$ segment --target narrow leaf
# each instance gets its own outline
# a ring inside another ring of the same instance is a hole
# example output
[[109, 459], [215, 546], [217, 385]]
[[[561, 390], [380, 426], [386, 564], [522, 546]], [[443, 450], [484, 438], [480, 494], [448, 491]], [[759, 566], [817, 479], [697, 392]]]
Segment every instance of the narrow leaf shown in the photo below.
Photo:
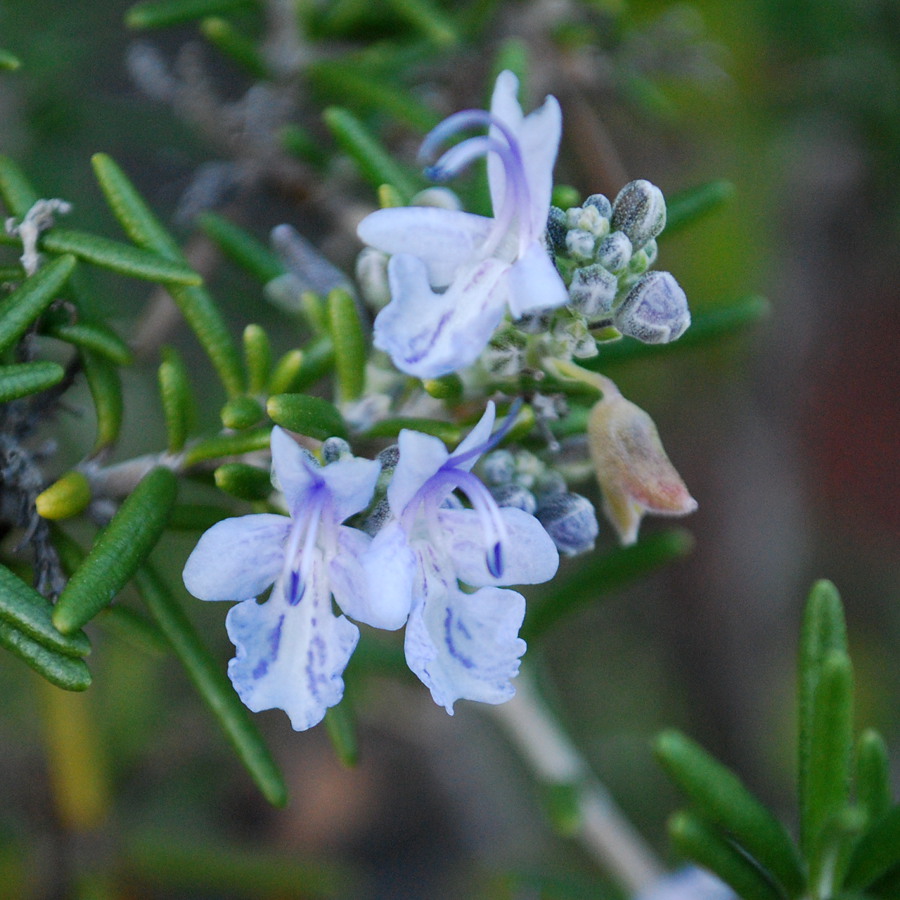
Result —
[[627, 336], [613, 342], [605, 342], [598, 345], [599, 355], [579, 362], [585, 368], [605, 371], [609, 365], [686, 350], [715, 343], [722, 338], [739, 332], [763, 319], [770, 312], [770, 303], [760, 296], [748, 296], [728, 305], [694, 315], [690, 326], [681, 338], [668, 344], [645, 344]]
[[302, 394], [281, 394], [270, 397], [267, 406], [268, 413], [274, 422], [292, 431], [320, 440], [324, 440], [332, 436], [347, 437], [348, 433], [343, 419], [336, 407], [323, 398]]
[[339, 705], [331, 707], [326, 711], [325, 718], [326, 729], [336, 754], [341, 763], [348, 768], [354, 767], [358, 761], [358, 744], [355, 723], [351, 708], [346, 697]]
[[529, 603], [521, 634], [529, 644], [566, 616], [600, 599], [605, 595], [671, 562], [686, 556], [693, 548], [693, 539], [688, 531], [673, 529], [643, 536], [637, 544], [612, 550], [605, 556], [592, 558], [573, 573], [564, 579], [538, 603]]
[[376, 189], [385, 183], [392, 185], [403, 197], [406, 203], [416, 192], [417, 188], [411, 177], [396, 163], [391, 155], [357, 118], [347, 110], [339, 107], [329, 107], [323, 114], [325, 122], [340, 147], [354, 160], [362, 177]]
[[123, 401], [121, 381], [117, 367], [106, 358], [89, 350], [81, 350], [80, 354], [95, 410], [97, 423], [97, 434], [94, 447], [94, 452], [115, 443], [120, 431], [123, 414]]
[[801, 845], [808, 854], [814, 846], [815, 834], [822, 824], [810, 797], [810, 763], [814, 730], [813, 722], [817, 687], [825, 660], [832, 651], [847, 653], [846, 628], [840, 596], [832, 583], [822, 580], [814, 585], [807, 600], [801, 632], [798, 665], [798, 711], [799, 727], [798, 750], [798, 769]]
[[198, 285], [202, 283], [200, 275], [184, 263], [167, 258], [157, 253], [105, 238], [91, 233], [65, 229], [55, 228], [43, 236], [41, 243], [42, 249], [56, 253], [69, 253], [88, 262], [124, 275], [155, 282], [189, 285]]
[[87, 556], [72, 576], [59, 598], [51, 620], [61, 632], [69, 633], [79, 628], [110, 603], [116, 594], [131, 578], [157, 542], [165, 527], [177, 494], [177, 481], [170, 468], [158, 467], [146, 475], [126, 499], [105, 529], [101, 532]]
[[78, 630], [66, 635], [61, 634], [52, 623], [51, 616], [53, 608], [50, 601], [4, 566], [0, 565], [0, 619], [12, 628], [19, 631], [35, 642], [56, 653], [71, 657], [83, 657], [90, 653], [91, 647], [89, 640], [83, 631]]
[[290, 392], [295, 388], [295, 383], [300, 376], [304, 358], [303, 352], [297, 348], [284, 354], [275, 365], [267, 386], [267, 393], [274, 394]]
[[75, 257], [68, 255], [51, 261], [29, 277], [0, 303], [0, 354], [17, 342], [30, 326], [55, 299], [75, 267]]
[[422, 35], [440, 47], [445, 48], [451, 47], [458, 43], [459, 37], [452, 20], [445, 16], [441, 9], [429, 0], [387, 0], [389, 6], [400, 16], [420, 31]]
[[248, 389], [251, 394], [257, 395], [264, 392], [271, 373], [272, 361], [271, 346], [266, 332], [258, 325], [250, 324], [244, 330], [243, 338], [245, 361], [248, 377]]
[[200, 215], [198, 220], [203, 230], [216, 244], [228, 258], [262, 283], [266, 283], [284, 274], [285, 269], [278, 257], [266, 246], [243, 229], [215, 213], [208, 212]]
[[[184, 264], [185, 259], [175, 240], [162, 226], [117, 164], [105, 154], [96, 154], [92, 160], [96, 176], [111, 209], [126, 232], [135, 243], [173, 261]], [[227, 392], [231, 395], [238, 395], [243, 389], [243, 376], [238, 350], [222, 317], [211, 297], [203, 287], [170, 284], [166, 287], [212, 362]]]
[[82, 691], [87, 689], [91, 682], [91, 674], [83, 660], [64, 655], [50, 649], [4, 621], [0, 621], [0, 645], [18, 657], [48, 681], [58, 687], [69, 691]]
[[804, 848], [808, 863], [811, 883], [817, 883], [831, 849], [825, 839], [835, 819], [849, 804], [850, 772], [852, 745], [852, 712], [853, 690], [852, 669], [849, 657], [842, 650], [831, 650], [823, 661], [814, 693], [809, 735], [810, 745], [803, 813], [805, 841]]
[[91, 489], [89, 481], [81, 471], [70, 470], [38, 495], [35, 499], [35, 508], [40, 517], [50, 520], [60, 520], [77, 515], [87, 507], [91, 499]]
[[241, 455], [255, 451], [266, 449], [270, 446], [271, 428], [262, 428], [251, 431], [246, 431], [235, 434], [218, 436], [197, 442], [189, 447], [185, 455], [185, 466], [189, 467], [203, 461]]
[[33, 362], [0, 366], [0, 403], [4, 403], [45, 390], [59, 383], [63, 378], [65, 373], [63, 368], [56, 363], [45, 361]]
[[[304, 347], [301, 367], [290, 387], [291, 391], [302, 391], [314, 385], [322, 378], [331, 372], [334, 366], [334, 349], [330, 337], [321, 337], [311, 341]], [[272, 389], [271, 393], [277, 393]]]
[[259, 402], [255, 398], [244, 395], [234, 397], [228, 401], [221, 411], [221, 420], [226, 428], [238, 430], [243, 430], [259, 423], [264, 417], [264, 412]]
[[784, 895], [772, 882], [765, 871], [732, 844], [716, 829], [699, 817], [689, 812], [681, 812], [674, 815], [669, 821], [669, 833], [675, 848], [680, 854], [711, 871], [732, 888], [742, 900], [784, 900]]
[[734, 196], [734, 185], [725, 179], [713, 180], [673, 195], [666, 203], [666, 223], [665, 232], [666, 236], [690, 224], [722, 206]]
[[217, 662], [203, 643], [184, 611], [155, 571], [146, 564], [136, 573], [136, 584], [150, 612], [169, 641], [201, 696], [213, 714], [256, 784], [270, 803], [283, 807], [287, 801], [287, 790], [282, 775], [251, 718], [225, 675], [224, 667]]
[[146, 0], [133, 6], [126, 12], [125, 20], [126, 26], [133, 29], [158, 28], [180, 24], [227, 12], [235, 8], [252, 4], [256, 6], [256, 0]]
[[265, 500], [272, 492], [272, 484], [269, 471], [241, 463], [226, 463], [216, 469], [214, 474], [216, 486], [227, 493], [240, 499], [251, 501], [258, 501]]
[[24, 173], [15, 161], [6, 156], [0, 155], [0, 192], [5, 206], [10, 215], [17, 218], [22, 218], [40, 198], [39, 194], [30, 183]]
[[48, 335], [83, 349], [89, 350], [104, 357], [119, 366], [125, 366], [133, 364], [133, 355], [127, 344], [108, 327], [99, 323], [81, 321], [69, 324], [53, 324], [47, 330]]
[[169, 453], [179, 453], [183, 448], [194, 417], [194, 405], [189, 383], [187, 370], [180, 355], [172, 347], [165, 347], [163, 351], [163, 360], [158, 371], [158, 380], [167, 434]]
[[408, 429], [436, 436], [445, 443], [452, 446], [460, 441], [462, 434], [462, 429], [454, 423], [440, 420], [415, 417], [396, 417], [378, 422], [365, 432], [365, 438], [388, 437], [397, 437], [402, 429]]
[[225, 56], [231, 59], [257, 80], [269, 78], [268, 68], [262, 55], [258, 50], [255, 43], [231, 24], [228, 20], [218, 16], [203, 18], [200, 28], [202, 35]]
[[331, 291], [327, 298], [327, 317], [333, 348], [339, 399], [344, 402], [357, 400], [361, 396], [365, 386], [366, 342], [356, 304], [352, 296], [345, 290], [339, 288]]
[[852, 855], [842, 887], [849, 890], [866, 888], [878, 879], [900, 864], [900, 804], [891, 808], [861, 839]]
[[21, 62], [18, 57], [6, 50], [0, 48], [0, 69], [8, 71], [13, 71], [21, 67]]
[[891, 804], [890, 767], [888, 751], [884, 741], [879, 733], [871, 729], [867, 729], [858, 738], [856, 757], [856, 785], [857, 801], [867, 815], [869, 823], [873, 824], [887, 812]]
[[660, 734], [654, 742], [656, 755], [669, 776], [689, 797], [703, 817], [722, 829], [781, 884], [788, 896], [797, 896], [802, 891], [805, 880], [795, 848], [785, 829], [774, 817], [746, 788], [734, 773], [705, 752], [701, 747], [678, 732], [670, 730]]

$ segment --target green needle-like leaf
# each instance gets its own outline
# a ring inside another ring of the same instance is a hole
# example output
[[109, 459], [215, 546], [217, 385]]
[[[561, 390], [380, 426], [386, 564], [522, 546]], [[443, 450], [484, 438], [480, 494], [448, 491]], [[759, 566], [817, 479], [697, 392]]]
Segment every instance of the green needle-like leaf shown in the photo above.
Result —
[[157, 253], [112, 240], [87, 232], [55, 228], [42, 237], [41, 249], [56, 253], [67, 253], [106, 269], [128, 276], [155, 282], [188, 285], [198, 285], [202, 283], [200, 275], [184, 263], [165, 258]]
[[570, 575], [562, 579], [551, 594], [547, 594], [540, 603], [530, 603], [520, 635], [528, 642], [534, 641], [561, 619], [587, 605], [596, 602], [605, 595], [671, 562], [686, 556], [693, 548], [693, 539], [688, 531], [673, 529], [643, 536], [637, 544], [612, 550], [607, 555], [594, 557]]
[[766, 872], [731, 843], [716, 829], [699, 817], [689, 812], [681, 812], [674, 815], [669, 822], [669, 833], [674, 846], [679, 853], [711, 871], [736, 891], [741, 900], [784, 900], [784, 895], [772, 882]]
[[845, 810], [849, 802], [850, 774], [852, 747], [852, 712], [853, 690], [852, 668], [848, 656], [842, 650], [831, 650], [823, 660], [814, 694], [809, 737], [810, 749], [803, 813], [806, 841], [804, 848], [810, 874], [810, 883], [817, 883], [832, 849], [826, 840], [838, 815]]
[[365, 438], [386, 437], [396, 437], [402, 429], [409, 429], [436, 436], [452, 447], [460, 441], [462, 434], [462, 428], [457, 424], [441, 420], [413, 417], [398, 417], [380, 421], [365, 432]]
[[393, 8], [395, 12], [420, 31], [426, 37], [435, 44], [443, 48], [447, 48], [456, 44], [459, 39], [454, 23], [430, 0], [387, 0], [388, 4]]
[[45, 390], [59, 383], [63, 378], [65, 373], [63, 368], [56, 363], [45, 361], [33, 362], [0, 366], [0, 403], [4, 403]]
[[269, 448], [271, 436], [271, 429], [267, 427], [250, 431], [244, 431], [236, 434], [222, 435], [200, 441], [190, 446], [185, 454], [184, 464], [188, 467], [204, 461], [240, 455]]
[[217, 245], [228, 258], [264, 284], [284, 274], [284, 266], [275, 253], [243, 229], [215, 213], [207, 212], [197, 218], [204, 231]]
[[169, 641], [201, 696], [212, 712], [256, 784], [270, 803], [283, 807], [287, 801], [287, 790], [282, 775], [251, 718], [225, 675], [224, 666], [217, 661], [202, 642], [196, 630], [165, 584], [151, 567], [144, 565], [136, 572], [136, 584], [150, 612]]
[[54, 300], [74, 269], [76, 262], [74, 256], [66, 255], [50, 262], [29, 277], [0, 303], [0, 354], [17, 342], [29, 327]]
[[83, 657], [90, 653], [91, 645], [83, 631], [78, 630], [66, 635], [60, 633], [51, 621], [52, 605], [46, 598], [4, 566], [0, 565], [0, 620], [50, 650], [69, 657]]
[[845, 890], [864, 889], [896, 867], [900, 865], [900, 804], [890, 809], [861, 839], [851, 857], [843, 885]]
[[119, 366], [125, 366], [133, 364], [133, 355], [127, 344], [114, 332], [106, 326], [99, 323], [81, 321], [69, 324], [52, 324], [46, 331], [51, 336], [80, 348], [95, 352]]
[[200, 29], [204, 37], [223, 54], [245, 69], [247, 73], [256, 79], [266, 79], [269, 75], [268, 68], [262, 55], [253, 41], [231, 24], [228, 20], [218, 16], [203, 18]]
[[94, 448], [95, 452], [116, 442], [121, 428], [123, 413], [123, 401], [121, 381], [117, 367], [105, 357], [87, 350], [81, 350], [80, 353], [96, 413], [97, 425], [97, 434]]
[[888, 751], [881, 734], [869, 728], [861, 734], [857, 742], [856, 761], [856, 785], [857, 801], [866, 814], [869, 823], [873, 824], [887, 812], [891, 804], [890, 767]]
[[60, 596], [52, 616], [53, 624], [62, 632], [68, 634], [80, 628], [111, 602], [120, 589], [128, 582], [156, 544], [165, 527], [177, 494], [177, 479], [169, 468], [158, 467], [146, 475], [124, 501], [116, 514], [99, 536], [85, 559], [74, 573]]
[[172, 347], [165, 347], [162, 353], [163, 359], [158, 371], [158, 380], [167, 434], [169, 452], [174, 454], [182, 451], [194, 417], [194, 404], [191, 392], [187, 370], [180, 355]]
[[[293, 392], [305, 390], [315, 384], [334, 369], [334, 349], [330, 337], [324, 336], [310, 341], [302, 350], [303, 356], [301, 366], [290, 386], [289, 390]], [[275, 375], [273, 374], [270, 393], [280, 393], [274, 389]], [[287, 389], [279, 392], [286, 393]]]
[[269, 472], [254, 466], [242, 463], [226, 463], [216, 469], [214, 474], [216, 486], [227, 493], [240, 499], [251, 501], [257, 501], [264, 500], [271, 494], [273, 489]]
[[146, 0], [133, 6], [126, 12], [125, 23], [131, 29], [158, 28], [180, 24], [224, 13], [241, 6], [255, 5], [258, 0]]
[[327, 317], [329, 332], [332, 340], [339, 398], [342, 402], [355, 401], [361, 396], [365, 386], [366, 342], [355, 301], [347, 291], [339, 288], [331, 291], [327, 299]]
[[18, 57], [6, 50], [0, 48], [0, 70], [13, 71], [17, 69], [21, 66], [21, 62]]
[[324, 719], [327, 732], [338, 759], [345, 767], [354, 767], [358, 761], [358, 744], [356, 733], [355, 721], [350, 706], [345, 697], [342, 703], [327, 710]]
[[[159, 222], [124, 173], [111, 158], [103, 154], [95, 154], [92, 160], [96, 177], [112, 211], [130, 238], [139, 245], [177, 263], [185, 264], [185, 259], [176, 241]], [[173, 284], [166, 285], [169, 292], [213, 364], [227, 392], [233, 396], [243, 392], [243, 377], [240, 356], [224, 320], [207, 291], [201, 287]]]
[[271, 347], [267, 333], [258, 325], [252, 324], [245, 327], [243, 337], [245, 361], [248, 377], [248, 389], [250, 394], [257, 395], [264, 392], [272, 371], [272, 356]]
[[689, 797], [703, 817], [723, 830], [780, 883], [788, 896], [797, 898], [803, 890], [805, 879], [795, 848], [785, 829], [774, 817], [746, 788], [734, 773], [705, 752], [701, 747], [677, 731], [671, 730], [660, 734], [654, 742], [656, 755], [671, 778]]
[[726, 306], [695, 315], [690, 326], [683, 336], [676, 341], [666, 344], [645, 344], [635, 339], [628, 337], [598, 345], [599, 355], [579, 362], [584, 368], [606, 371], [608, 366], [640, 359], [682, 351], [713, 344], [728, 335], [735, 334], [760, 321], [770, 312], [769, 302], [760, 296], [748, 296]]
[[382, 145], [354, 115], [344, 108], [330, 107], [323, 114], [325, 122], [338, 144], [355, 162], [362, 177], [377, 189], [383, 184], [389, 184], [408, 202], [418, 189], [411, 177], [396, 163], [394, 159]]
[[[303, 352], [297, 348], [283, 355], [275, 364], [268, 382], [266, 392], [270, 394], [276, 394], [292, 392], [301, 374], [304, 358]], [[327, 344], [330, 346], [330, 339]]]
[[823, 824], [816, 803], [811, 801], [810, 768], [813, 749], [815, 704], [818, 686], [825, 661], [833, 651], [847, 655], [847, 640], [843, 609], [839, 595], [833, 584], [823, 580], [813, 586], [806, 605], [800, 640], [798, 668], [798, 716], [799, 720], [798, 765], [801, 846], [808, 855], [815, 846], [816, 834]]
[[734, 185], [725, 179], [713, 180], [681, 192], [668, 199], [665, 232], [666, 236], [692, 223], [698, 219], [724, 205], [734, 194]]
[[23, 217], [28, 211], [40, 198], [39, 194], [30, 183], [24, 173], [15, 161], [8, 157], [0, 155], [0, 195], [9, 214], [18, 218]]
[[267, 406], [268, 413], [273, 421], [292, 431], [320, 440], [324, 440], [331, 436], [348, 437], [346, 425], [340, 413], [335, 406], [323, 398], [302, 394], [280, 394], [270, 397]]
[[244, 430], [260, 423], [265, 414], [259, 402], [255, 398], [244, 395], [231, 398], [222, 409], [221, 418], [223, 425], [227, 428], [237, 430]]
[[0, 645], [18, 657], [52, 684], [65, 690], [82, 691], [89, 687], [91, 682], [91, 674], [84, 660], [61, 654], [50, 649], [4, 621], [0, 621]]

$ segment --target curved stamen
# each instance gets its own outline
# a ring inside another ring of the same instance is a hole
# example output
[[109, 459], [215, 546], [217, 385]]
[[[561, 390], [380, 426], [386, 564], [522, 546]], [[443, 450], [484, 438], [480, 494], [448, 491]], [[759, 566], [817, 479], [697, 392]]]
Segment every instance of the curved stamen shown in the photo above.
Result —
[[420, 159], [430, 158], [444, 140], [463, 129], [479, 125], [497, 129], [506, 141], [506, 146], [494, 137], [473, 138], [463, 142], [445, 153], [426, 173], [430, 177], [443, 181], [460, 171], [480, 155], [496, 153], [502, 161], [505, 175], [504, 197], [500, 210], [494, 210], [495, 222], [482, 250], [485, 256], [492, 255], [510, 229], [514, 219], [518, 216], [519, 255], [523, 254], [534, 238], [531, 232], [530, 198], [526, 173], [518, 137], [501, 119], [486, 110], [466, 110], [450, 116], [433, 129], [424, 139], [419, 152]]
[[483, 443], [471, 448], [460, 454], [451, 454], [448, 463], [456, 467], [488, 452], [500, 443], [506, 436], [512, 427], [523, 404], [522, 398], [518, 397], [512, 403], [507, 414], [500, 427]]

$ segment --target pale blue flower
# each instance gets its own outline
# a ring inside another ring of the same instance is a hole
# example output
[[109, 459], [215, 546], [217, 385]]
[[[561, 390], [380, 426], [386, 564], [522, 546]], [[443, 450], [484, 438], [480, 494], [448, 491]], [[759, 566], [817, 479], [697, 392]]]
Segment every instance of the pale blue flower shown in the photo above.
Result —
[[688, 866], [676, 872], [666, 875], [634, 898], [634, 900], [738, 900], [737, 895], [725, 884], [711, 873], [693, 866]]
[[[295, 730], [304, 730], [320, 722], [327, 708], [340, 702], [343, 694], [342, 674], [359, 638], [359, 629], [343, 616], [332, 612], [332, 595], [344, 613], [359, 621], [379, 627], [396, 628], [403, 623], [384, 614], [359, 562], [372, 538], [340, 523], [369, 505], [380, 470], [379, 462], [348, 457], [322, 467], [278, 426], [271, 437], [274, 472], [291, 517], [271, 514], [251, 515], [220, 521], [203, 535], [188, 560], [183, 575], [188, 591], [202, 600], [242, 600], [227, 613], [226, 628], [237, 651], [228, 668], [229, 677], [244, 703], [254, 712], [277, 707], [286, 711]], [[261, 605], [255, 599], [273, 584], [271, 596]]]
[[400, 370], [426, 379], [462, 369], [477, 360], [508, 308], [514, 317], [568, 303], [568, 293], [544, 243], [552, 188], [552, 173], [561, 132], [561, 113], [557, 101], [551, 95], [540, 108], [525, 117], [517, 100], [518, 81], [510, 71], [503, 71], [496, 81], [490, 112], [469, 109], [449, 117], [426, 137], [421, 153], [429, 156], [446, 138], [467, 127], [489, 126], [489, 134], [464, 140], [446, 152], [428, 172], [439, 181], [453, 176], [475, 159], [486, 155], [494, 218], [488, 218], [455, 210], [430, 207], [389, 208], [377, 211], [361, 221], [357, 232], [365, 243], [393, 255], [387, 269], [392, 300], [376, 317], [373, 343], [387, 352]]
[[[483, 418], [451, 455], [438, 438], [405, 429], [399, 435], [399, 459], [387, 492], [392, 517], [375, 536], [362, 562], [377, 584], [381, 604], [398, 616], [409, 611], [404, 650], [410, 668], [429, 688], [435, 701], [452, 714], [455, 700], [467, 699], [496, 704], [509, 699], [515, 691], [509, 681], [516, 675], [526, 644], [517, 636], [526, 610], [523, 596], [504, 585], [545, 582], [554, 576], [558, 565], [558, 553], [551, 539], [534, 517], [518, 508], [500, 508], [483, 483], [470, 471], [478, 458], [497, 441], [490, 438], [496, 411], [490, 402]], [[462, 508], [454, 492], [464, 494], [472, 508]]]

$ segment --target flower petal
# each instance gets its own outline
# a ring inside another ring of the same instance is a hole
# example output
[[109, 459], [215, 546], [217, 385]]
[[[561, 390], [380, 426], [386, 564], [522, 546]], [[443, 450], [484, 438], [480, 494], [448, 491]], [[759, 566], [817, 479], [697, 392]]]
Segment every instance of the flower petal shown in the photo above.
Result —
[[458, 578], [465, 583], [474, 586], [544, 583], [551, 579], [558, 569], [559, 555], [553, 541], [535, 517], [518, 508], [504, 507], [499, 511], [507, 530], [508, 540], [502, 544], [502, 570], [499, 577], [492, 576], [487, 565], [487, 555], [490, 548], [486, 547], [482, 524], [477, 513], [470, 509], [455, 510], [441, 509], [438, 514], [441, 525], [452, 549], [451, 553]]
[[418, 572], [418, 562], [403, 530], [395, 520], [385, 525], [357, 558], [359, 567], [355, 576], [365, 582], [352, 598], [339, 592], [338, 584], [333, 582], [335, 596], [344, 611], [353, 618], [375, 627], [393, 630], [401, 627], [407, 620], [413, 600], [413, 594]]
[[293, 513], [303, 502], [307, 494], [321, 479], [320, 468], [305, 450], [278, 425], [272, 429], [271, 446], [273, 465], [278, 486], [284, 495], [288, 509]]
[[288, 605], [279, 586], [268, 601], [261, 605], [254, 600], [247, 600], [233, 607], [226, 618], [227, 631], [237, 650], [236, 656], [229, 662], [228, 673], [237, 692], [246, 706], [254, 712], [275, 708], [285, 710], [295, 731], [306, 730], [321, 721], [328, 707], [338, 704], [343, 695], [342, 673], [358, 641], [359, 630], [343, 616], [336, 617], [331, 610], [331, 600], [321, 566], [317, 565], [301, 602], [295, 606]]
[[380, 471], [380, 462], [354, 457], [336, 461], [321, 468], [321, 477], [326, 484], [330, 494], [332, 514], [335, 522], [341, 522], [367, 506], [372, 497]]
[[188, 559], [183, 572], [184, 585], [192, 595], [204, 600], [243, 600], [257, 596], [276, 580], [284, 561], [284, 543], [291, 526], [291, 519], [285, 516], [269, 514], [258, 514], [222, 520], [204, 533]]
[[408, 429], [402, 429], [398, 437], [399, 459], [387, 491], [387, 498], [392, 511], [396, 516], [400, 515], [419, 490], [447, 461], [449, 454], [443, 442], [437, 437]]
[[422, 260], [427, 266], [429, 284], [435, 287], [443, 287], [450, 284], [459, 268], [473, 259], [479, 247], [483, 245], [491, 229], [492, 219], [460, 211], [429, 207], [398, 207], [379, 210], [365, 217], [358, 225], [357, 233], [366, 244], [390, 254], [410, 254]]
[[518, 673], [519, 659], [526, 649], [525, 642], [518, 638], [518, 631], [524, 618], [525, 599], [515, 591], [486, 587], [470, 594], [442, 585], [414, 608], [407, 625], [405, 648], [408, 665], [430, 690], [434, 700], [451, 714], [456, 700], [467, 699], [496, 704], [509, 700], [515, 692], [509, 681]]
[[388, 271], [392, 300], [376, 317], [373, 337], [375, 346], [386, 351], [400, 370], [422, 378], [433, 378], [459, 370], [473, 363], [484, 348], [503, 316], [506, 302], [506, 288], [503, 277], [509, 269], [508, 265], [496, 259], [486, 259], [461, 270], [445, 294], [435, 294], [429, 286], [425, 264], [414, 256], [399, 253], [390, 259]]
[[531, 311], [558, 307], [569, 302], [569, 296], [561, 277], [545, 248], [539, 242], [532, 242], [523, 255], [511, 267], [508, 274], [509, 296], [509, 304], [512, 315], [517, 318]]
[[[452, 460], [456, 460], [487, 444], [492, 432], [496, 416], [496, 409], [493, 401], [488, 401], [484, 413], [479, 421], [458, 445], [451, 455]], [[472, 453], [471, 457], [454, 463], [454, 466], [465, 471], [470, 471], [480, 456], [480, 451], [478, 454]]]

